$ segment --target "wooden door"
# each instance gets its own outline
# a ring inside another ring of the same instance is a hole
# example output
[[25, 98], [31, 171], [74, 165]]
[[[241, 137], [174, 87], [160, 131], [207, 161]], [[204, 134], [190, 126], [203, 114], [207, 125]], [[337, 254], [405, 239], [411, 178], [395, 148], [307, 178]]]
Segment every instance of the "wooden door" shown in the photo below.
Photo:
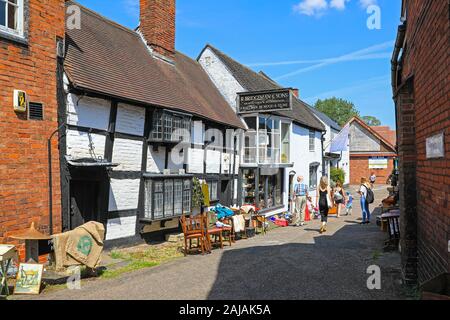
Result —
[[99, 221], [99, 190], [100, 186], [99, 182], [95, 181], [72, 180], [70, 186], [70, 224], [71, 230], [90, 221]]

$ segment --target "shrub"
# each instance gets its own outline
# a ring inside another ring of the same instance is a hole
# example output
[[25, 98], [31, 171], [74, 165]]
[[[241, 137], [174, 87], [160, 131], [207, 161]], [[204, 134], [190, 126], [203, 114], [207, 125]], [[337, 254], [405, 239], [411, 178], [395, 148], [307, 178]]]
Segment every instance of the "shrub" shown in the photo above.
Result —
[[331, 180], [335, 182], [335, 183], [339, 182], [342, 184], [346, 183], [345, 182], [345, 172], [343, 169], [339, 168], [331, 168], [330, 172]]

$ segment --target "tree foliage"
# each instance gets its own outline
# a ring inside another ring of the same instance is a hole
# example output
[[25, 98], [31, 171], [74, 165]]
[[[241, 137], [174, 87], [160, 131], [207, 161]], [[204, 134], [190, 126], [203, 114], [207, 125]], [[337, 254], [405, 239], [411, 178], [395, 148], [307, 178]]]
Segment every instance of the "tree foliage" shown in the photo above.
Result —
[[321, 100], [319, 99], [316, 103], [314, 107], [321, 112], [325, 114], [333, 120], [337, 122], [340, 126], [344, 126], [349, 120], [355, 116], [359, 116], [360, 114], [353, 103], [339, 98], [334, 97], [329, 99]]
[[345, 177], [346, 175], [344, 170], [340, 168], [331, 168], [330, 171], [330, 177], [332, 181], [336, 183], [339, 182], [343, 185], [345, 182]]
[[373, 116], [364, 116], [362, 119], [367, 125], [372, 126], [381, 126], [381, 121], [377, 118]]

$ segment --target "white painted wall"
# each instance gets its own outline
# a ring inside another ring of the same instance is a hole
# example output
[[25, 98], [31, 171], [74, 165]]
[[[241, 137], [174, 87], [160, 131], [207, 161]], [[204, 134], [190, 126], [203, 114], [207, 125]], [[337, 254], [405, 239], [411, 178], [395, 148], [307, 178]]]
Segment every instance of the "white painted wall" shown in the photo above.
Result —
[[153, 150], [153, 146], [149, 146], [148, 148], [147, 165], [147, 172], [152, 173], [162, 173], [165, 167], [165, 154], [166, 152], [165, 147], [159, 147], [157, 151]]
[[217, 174], [221, 173], [221, 156], [222, 156], [221, 152], [212, 150], [207, 150], [206, 153], [206, 173], [211, 174]]
[[145, 108], [119, 103], [118, 105], [116, 125], [116, 132], [140, 136], [144, 136], [145, 118]]
[[107, 220], [107, 227], [106, 240], [112, 240], [130, 237], [134, 236], [136, 232], [136, 216], [132, 216], [130, 217], [124, 217], [113, 219]]
[[[293, 170], [298, 174], [294, 179], [295, 184], [298, 175], [304, 176], [304, 184], [310, 185], [310, 175], [309, 171], [311, 163], [320, 163], [318, 171], [317, 181], [319, 181], [323, 173], [322, 170], [322, 156], [321, 133], [316, 131], [315, 138], [315, 148], [314, 152], [309, 152], [309, 129], [300, 126], [293, 123], [290, 143], [291, 161], [295, 167], [287, 169], [285, 174], [286, 188], [288, 187], [289, 176], [289, 172]], [[316, 190], [310, 190], [310, 195], [313, 196], [313, 200], [315, 202]], [[286, 205], [288, 202], [288, 195], [287, 192], [284, 196]]]
[[67, 123], [71, 125], [102, 130], [108, 130], [111, 106], [111, 102], [106, 100], [75, 95], [71, 93], [67, 95]]
[[136, 141], [127, 139], [115, 138], [114, 141], [112, 161], [120, 165], [112, 170], [117, 171], [135, 171], [140, 172], [142, 168], [142, 163], [143, 141]]
[[[102, 157], [100, 158], [104, 158], [105, 151], [106, 137], [103, 135], [82, 132], [75, 130], [67, 130], [66, 140], [67, 146], [66, 154], [74, 159], [93, 158], [91, 159]], [[93, 151], [91, 151], [90, 144], [92, 142]]]
[[187, 163], [187, 171], [188, 173], [197, 174], [203, 174], [204, 172], [204, 167], [205, 153], [203, 149], [196, 149], [190, 148], [189, 150], [188, 148]]
[[136, 210], [138, 207], [139, 190], [140, 184], [140, 179], [111, 179], [110, 184], [111, 185], [109, 199], [109, 211]]
[[210, 48], [206, 48], [200, 57], [199, 61], [200, 65], [204, 68], [216, 86], [222, 94], [230, 106], [236, 111], [237, 97], [237, 93], [246, 91], [233, 76], [228, 70], [226, 66], [223, 63], [214, 53]]

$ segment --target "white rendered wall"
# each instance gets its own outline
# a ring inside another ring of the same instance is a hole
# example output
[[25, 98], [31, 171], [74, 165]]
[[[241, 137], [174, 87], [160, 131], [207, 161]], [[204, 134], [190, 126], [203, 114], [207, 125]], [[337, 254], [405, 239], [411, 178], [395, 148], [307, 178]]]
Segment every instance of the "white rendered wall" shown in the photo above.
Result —
[[142, 167], [142, 161], [143, 143], [142, 141], [138, 141], [126, 139], [115, 138], [114, 141], [112, 161], [113, 163], [117, 163], [120, 165], [112, 170], [116, 171], [141, 171]]
[[[309, 185], [310, 181], [310, 173], [309, 175], [310, 164], [315, 163], [319, 163], [317, 182], [318, 180], [319, 182], [322, 175], [322, 155], [321, 132], [317, 131], [315, 133], [315, 148], [314, 152], [309, 152], [309, 129], [293, 124], [292, 128], [290, 144], [291, 154], [291, 161], [295, 167], [286, 169], [285, 178], [285, 184], [288, 188], [289, 176], [289, 171], [295, 171], [297, 175], [294, 178], [294, 184], [299, 175], [303, 176], [305, 184]], [[310, 194], [313, 198], [315, 202], [316, 190], [310, 190]], [[286, 191], [285, 198], [285, 203], [288, 203], [288, 195]]]
[[145, 108], [141, 107], [133, 106], [121, 103], [118, 104], [116, 127], [116, 132], [122, 133], [139, 136], [144, 136], [145, 118]]
[[[66, 140], [67, 146], [66, 154], [74, 159], [93, 158], [99, 159], [99, 157], [104, 158], [105, 150], [106, 137], [104, 135], [82, 132], [75, 130], [67, 130]], [[91, 152], [90, 144], [92, 142], [92, 150]]]
[[204, 69], [222, 94], [230, 106], [236, 111], [236, 103], [237, 93], [246, 91], [233, 76], [228, 70], [226, 66], [223, 63], [214, 53], [210, 48], [206, 48], [200, 57], [199, 62]]
[[110, 184], [111, 185], [109, 199], [109, 211], [137, 210], [138, 206], [139, 192], [140, 183], [140, 179], [111, 179]]
[[222, 156], [221, 152], [212, 150], [207, 150], [206, 153], [206, 173], [209, 174], [219, 174], [221, 170], [221, 156]]
[[71, 93], [67, 95], [67, 123], [70, 125], [103, 130], [108, 130], [111, 106], [111, 102], [106, 100], [88, 97], [78, 96]]
[[159, 147], [157, 151], [153, 150], [153, 146], [149, 146], [148, 148], [147, 165], [147, 172], [152, 173], [163, 173], [165, 166], [165, 154], [166, 152], [165, 147]]
[[134, 236], [136, 232], [136, 216], [129, 217], [122, 217], [114, 219], [107, 220], [107, 227], [106, 240], [112, 240], [130, 237]]

